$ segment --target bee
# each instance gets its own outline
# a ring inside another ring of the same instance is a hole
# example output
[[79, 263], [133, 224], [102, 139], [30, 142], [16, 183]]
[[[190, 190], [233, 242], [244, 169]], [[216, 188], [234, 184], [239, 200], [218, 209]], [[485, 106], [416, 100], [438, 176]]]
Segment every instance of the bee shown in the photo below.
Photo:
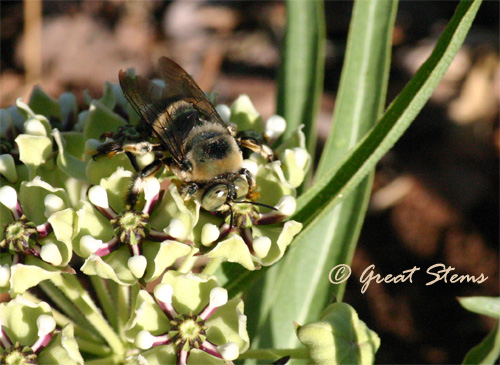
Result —
[[180, 192], [186, 201], [195, 197], [204, 209], [211, 212], [230, 212], [232, 222], [232, 204], [236, 202], [245, 202], [261, 205], [255, 202], [255, 178], [249, 170], [243, 167], [243, 150], [249, 149], [272, 159], [272, 150], [265, 144], [265, 140], [247, 132], [238, 134], [235, 125], [224, 122], [204, 93], [183, 68], [169, 58], [163, 57], [159, 59], [159, 69], [165, 88], [141, 76], [132, 76], [123, 70], [119, 71], [119, 81], [125, 97], [141, 118], [141, 126], [156, 142], [144, 141], [128, 143], [107, 142], [98, 148], [97, 155], [105, 154], [126, 153], [131, 157], [153, 151], [156, 157], [154, 161], [139, 171], [134, 178], [127, 196], [127, 203], [133, 206], [137, 200], [146, 179], [154, 175], [163, 167], [173, 172], [180, 182]]

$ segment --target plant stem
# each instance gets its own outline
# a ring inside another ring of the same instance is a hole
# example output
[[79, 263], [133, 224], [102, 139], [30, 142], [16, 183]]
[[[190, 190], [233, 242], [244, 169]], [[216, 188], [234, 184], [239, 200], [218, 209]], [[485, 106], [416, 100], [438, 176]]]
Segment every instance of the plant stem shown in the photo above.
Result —
[[177, 271], [181, 273], [186, 273], [190, 271], [191, 271], [197, 258], [193, 256], [198, 252], [198, 248], [192, 247], [190, 252], [188, 254], [183, 262]]
[[115, 330], [118, 330], [118, 319], [117, 315], [116, 310], [113, 305], [111, 296], [109, 291], [104, 280], [100, 277], [96, 275], [91, 275], [90, 278], [102, 308], [103, 308], [106, 317], [111, 324]]
[[223, 258], [212, 258], [202, 271], [202, 274], [209, 275], [213, 275], [218, 268], [221, 264], [223, 260]]
[[113, 330], [93, 301], [88, 293], [81, 285], [75, 276], [67, 275], [61, 275], [50, 280], [74, 303], [74, 304], [81, 312], [85, 317], [85, 318], [102, 336], [112, 349], [115, 356], [123, 357], [125, 353], [125, 348], [118, 335]]
[[279, 359], [285, 356], [289, 356], [293, 359], [310, 359], [309, 354], [307, 348], [301, 348], [297, 349], [250, 349], [245, 352], [238, 357], [238, 359], [247, 359], [268, 360], [272, 361], [273, 360]]
[[82, 314], [68, 298], [60, 288], [50, 281], [47, 280], [40, 283], [39, 286], [54, 303], [70, 318], [80, 327], [92, 332], [95, 330], [88, 322]]

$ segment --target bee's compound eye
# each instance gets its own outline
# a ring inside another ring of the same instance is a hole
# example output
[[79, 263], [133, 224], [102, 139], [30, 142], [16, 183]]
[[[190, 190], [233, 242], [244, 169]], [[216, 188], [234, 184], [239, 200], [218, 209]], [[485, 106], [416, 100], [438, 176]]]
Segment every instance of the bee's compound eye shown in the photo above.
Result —
[[245, 197], [248, 194], [249, 190], [249, 186], [247, 180], [241, 177], [238, 177], [238, 178], [234, 180], [234, 184], [236, 191], [236, 197], [237, 199]]
[[227, 185], [221, 184], [212, 187], [206, 191], [202, 198], [202, 205], [206, 210], [211, 211], [215, 211], [221, 207], [226, 201], [228, 196], [228, 189]]

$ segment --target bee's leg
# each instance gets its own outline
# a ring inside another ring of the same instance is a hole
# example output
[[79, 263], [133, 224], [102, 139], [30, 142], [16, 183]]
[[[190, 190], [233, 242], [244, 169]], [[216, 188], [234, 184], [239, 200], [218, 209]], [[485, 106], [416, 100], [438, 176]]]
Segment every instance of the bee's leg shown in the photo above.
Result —
[[181, 187], [180, 192], [180, 193], [184, 200], [190, 200], [197, 192], [199, 188], [197, 184], [195, 183], [190, 183]]
[[116, 154], [126, 153], [130, 156], [129, 154], [136, 155], [143, 155], [149, 152], [154, 151], [159, 149], [160, 145], [158, 144], [152, 144], [149, 142], [129, 143], [121, 144], [113, 140], [109, 140], [108, 142], [105, 142], [97, 147], [96, 153], [92, 156], [94, 160], [98, 157], [104, 155], [111, 157]]
[[265, 138], [261, 135], [253, 131], [244, 131], [238, 134], [237, 140], [240, 146], [241, 147], [246, 148], [261, 155], [270, 162], [276, 159], [275, 153], [266, 143]]
[[252, 174], [248, 169], [244, 168], [240, 169], [239, 173], [245, 177], [248, 183], [250, 189], [252, 189], [255, 185], [255, 180]]
[[146, 179], [155, 175], [160, 169], [164, 165], [164, 161], [160, 159], [156, 159], [151, 163], [143, 168], [139, 173], [134, 176], [126, 198], [126, 202], [130, 207], [134, 207], [137, 201], [140, 194], [144, 188], [144, 183]]

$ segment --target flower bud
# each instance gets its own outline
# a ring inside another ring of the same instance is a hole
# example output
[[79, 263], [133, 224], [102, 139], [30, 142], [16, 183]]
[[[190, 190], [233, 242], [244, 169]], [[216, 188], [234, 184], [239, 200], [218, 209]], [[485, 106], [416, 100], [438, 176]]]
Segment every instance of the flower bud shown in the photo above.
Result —
[[284, 132], [286, 128], [286, 122], [284, 118], [278, 115], [273, 115], [266, 121], [265, 132], [265, 133], [268, 137], [271, 140], [275, 140], [281, 136]]
[[297, 165], [300, 169], [304, 170], [309, 162], [310, 156], [306, 149], [304, 148], [299, 147], [295, 147], [292, 151], [294, 152], [297, 163]]
[[239, 349], [237, 344], [233, 342], [229, 342], [223, 345], [217, 346], [217, 349], [221, 355], [225, 360], [232, 361], [237, 359], [239, 355]]
[[27, 134], [35, 136], [47, 136], [47, 131], [41, 121], [35, 118], [29, 118], [24, 124], [24, 130], [25, 134]]
[[148, 331], [146, 330], [141, 330], [137, 335], [135, 339], [135, 345], [139, 348], [145, 350], [150, 349], [153, 345], [156, 338]]
[[168, 284], [163, 283], [158, 285], [154, 288], [154, 295], [157, 300], [163, 303], [168, 304], [172, 304], [173, 288], [170, 284]]
[[256, 257], [261, 258], [263, 258], [267, 256], [271, 247], [271, 240], [270, 238], [265, 236], [255, 238], [252, 245]]
[[105, 189], [99, 185], [93, 185], [89, 190], [88, 195], [90, 202], [96, 206], [106, 209], [109, 208], [108, 198], [107, 193]]
[[6, 287], [9, 285], [9, 281], [11, 276], [11, 272], [10, 267], [8, 264], [4, 264], [6, 265], [0, 266], [0, 287]]
[[288, 216], [290, 216], [295, 212], [296, 208], [296, 201], [294, 197], [289, 195], [285, 195], [280, 199], [275, 207], [282, 214]]
[[147, 265], [147, 261], [144, 255], [134, 255], [128, 259], [127, 265], [128, 267], [136, 278], [142, 278], [146, 269]]
[[59, 266], [62, 262], [62, 257], [60, 252], [58, 248], [58, 246], [51, 242], [46, 244], [41, 247], [40, 255], [42, 259], [42, 260], [55, 266]]
[[100, 247], [103, 243], [103, 241], [102, 240], [98, 240], [93, 237], [89, 235], [85, 235], [81, 237], [80, 242], [80, 249], [82, 253], [82, 255], [87, 256], [96, 252]]
[[228, 300], [228, 293], [226, 289], [221, 287], [216, 287], [211, 290], [210, 295], [210, 307], [215, 308], [219, 307], [226, 304]]
[[0, 174], [2, 174], [9, 182], [13, 182], [17, 181], [17, 171], [16, 171], [14, 158], [9, 154], [3, 154], [1, 155], [0, 156]]
[[39, 337], [44, 336], [54, 331], [56, 327], [56, 322], [52, 316], [45, 314], [41, 314], [37, 319], [38, 335]]
[[164, 232], [168, 235], [176, 239], [177, 239], [181, 240], [185, 238], [187, 232], [184, 224], [181, 220], [177, 218], [173, 218], [170, 222], [169, 226], [164, 229]]
[[17, 193], [15, 189], [10, 186], [7, 186], [7, 185], [0, 188], [0, 202], [13, 212], [17, 210], [17, 203], [18, 205], [17, 197]]
[[159, 193], [160, 189], [160, 185], [159, 181], [155, 178], [150, 178], [145, 181], [144, 191], [145, 197], [145, 199], [148, 201], [154, 198]]
[[58, 211], [63, 210], [65, 206], [64, 202], [61, 198], [54, 194], [49, 194], [45, 197], [44, 202], [45, 208], [44, 216], [47, 218], [51, 216], [54, 213]]
[[209, 246], [215, 241], [219, 238], [220, 232], [219, 228], [215, 225], [211, 223], [208, 223], [203, 226], [201, 234], [201, 244], [208, 247]]

